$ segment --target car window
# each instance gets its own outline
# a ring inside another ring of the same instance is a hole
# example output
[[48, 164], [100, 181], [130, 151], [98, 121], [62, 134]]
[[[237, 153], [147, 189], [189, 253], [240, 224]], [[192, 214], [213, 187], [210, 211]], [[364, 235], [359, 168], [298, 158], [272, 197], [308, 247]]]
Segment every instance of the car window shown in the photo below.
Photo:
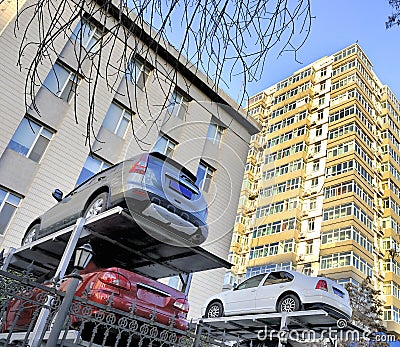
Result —
[[265, 274], [260, 274], [262, 275], [257, 275], [248, 279], [240, 284], [236, 289], [236, 290], [240, 290], [250, 288], [257, 287], [265, 276]]
[[274, 272], [271, 272], [266, 279], [263, 284], [264, 286], [273, 284], [289, 282], [293, 280], [294, 276], [291, 274], [287, 272], [283, 271], [278, 271]]

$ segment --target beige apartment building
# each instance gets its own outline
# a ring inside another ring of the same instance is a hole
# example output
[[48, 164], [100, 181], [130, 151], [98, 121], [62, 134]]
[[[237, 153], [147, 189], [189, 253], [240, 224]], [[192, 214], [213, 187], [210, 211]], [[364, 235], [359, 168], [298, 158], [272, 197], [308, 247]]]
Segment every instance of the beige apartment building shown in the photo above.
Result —
[[[131, 35], [127, 40], [128, 47], [143, 46], [147, 57], [137, 54], [129, 63], [127, 74], [135, 70], [135, 75], [120, 79], [113, 90], [100, 78], [95, 94], [96, 118], [93, 124], [92, 154], [85, 142], [89, 89], [88, 82], [77, 73], [76, 46], [81, 45], [89, 53], [100, 38], [102, 32], [111, 35], [114, 18], [108, 19], [105, 25], [107, 30], [99, 32], [97, 21], [89, 16], [73, 24], [70, 35], [60, 36], [54, 43], [54, 65], [44, 62], [39, 69], [43, 83], [34, 96], [40, 115], [32, 109], [25, 110], [24, 93], [26, 70], [17, 68], [18, 51], [25, 25], [30, 18], [29, 11], [19, 18], [19, 31], [14, 32], [16, 10], [15, 1], [3, 1], [0, 6], [0, 59], [2, 63], [0, 78], [2, 89], [0, 96], [2, 130], [0, 134], [0, 250], [18, 246], [29, 224], [56, 202], [50, 194], [57, 187], [66, 193], [83, 181], [102, 169], [140, 152], [154, 150], [167, 154], [185, 165], [195, 174], [209, 204], [209, 237], [203, 247], [224, 259], [228, 256], [250, 137], [259, 131], [259, 125], [221, 90], [216, 87], [206, 76], [196, 69], [170, 45], [159, 40], [151, 41], [151, 50], [137, 37]], [[222, 287], [225, 270], [220, 269], [193, 275], [189, 297], [192, 317], [199, 317], [202, 303]], [[112, 51], [121, 52], [124, 42], [118, 36]], [[162, 107], [165, 91], [169, 91], [167, 107]], [[29, 48], [25, 53], [25, 62], [34, 57]], [[76, 35], [77, 28], [85, 28], [87, 35]], [[131, 90], [130, 97], [135, 99], [133, 103], [127, 101], [127, 89]], [[151, 37], [152, 31], [148, 30], [145, 36], [148, 41]], [[155, 60], [155, 50], [164, 53]], [[35, 31], [27, 33], [34, 42]], [[49, 24], [50, 18], [44, 18], [45, 24]], [[108, 55], [104, 53], [100, 59], [107, 59]], [[139, 146], [138, 137], [144, 139]], [[26, 1], [25, 7], [34, 1]], [[78, 94], [75, 105], [74, 93]], [[131, 134], [134, 127], [136, 138]]]
[[381, 82], [372, 70], [372, 64], [359, 45], [354, 44], [332, 55], [322, 58], [249, 99], [248, 113], [263, 124], [263, 130], [251, 139], [229, 259], [235, 265], [226, 275], [225, 282], [232, 284], [252, 275], [278, 269], [295, 269], [311, 275], [327, 275], [342, 284], [348, 282], [358, 283], [367, 276], [372, 277], [378, 288], [382, 290], [384, 302], [384, 317], [390, 331], [400, 332], [400, 103], [388, 87]]

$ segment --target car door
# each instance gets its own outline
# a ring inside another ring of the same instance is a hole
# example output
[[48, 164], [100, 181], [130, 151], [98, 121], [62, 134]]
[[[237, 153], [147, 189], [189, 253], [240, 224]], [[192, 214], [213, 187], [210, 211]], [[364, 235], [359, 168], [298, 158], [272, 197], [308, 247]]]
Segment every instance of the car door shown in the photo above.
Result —
[[102, 186], [107, 175], [104, 171], [95, 175], [82, 184], [77, 187], [62, 199], [60, 202], [43, 214], [41, 224], [42, 233], [47, 234], [73, 223], [78, 218], [82, 215], [85, 206], [91, 194], [101, 186]]
[[257, 289], [256, 298], [256, 302], [255, 311], [260, 312], [271, 312], [276, 310], [276, 302], [278, 298], [281, 294], [289, 289], [292, 285], [293, 280], [294, 276], [288, 272], [284, 271], [275, 271], [268, 274], [268, 275], [263, 282]]
[[234, 289], [230, 291], [226, 292], [225, 303], [224, 309], [227, 314], [236, 314], [251, 313], [254, 311], [256, 302], [256, 292], [257, 288], [264, 278], [266, 274], [261, 274], [250, 278], [243, 282]]
[[43, 235], [49, 234], [53, 231], [58, 229], [65, 225], [65, 221], [70, 215], [70, 206], [72, 203], [73, 196], [76, 194], [76, 190], [73, 190], [67, 195], [58, 203], [43, 214], [41, 218], [41, 229], [39, 233]]

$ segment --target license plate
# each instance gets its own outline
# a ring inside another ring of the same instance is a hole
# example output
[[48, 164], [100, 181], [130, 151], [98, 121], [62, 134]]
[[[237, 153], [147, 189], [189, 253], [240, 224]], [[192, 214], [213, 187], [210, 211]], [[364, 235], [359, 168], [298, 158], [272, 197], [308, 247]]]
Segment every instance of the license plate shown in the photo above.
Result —
[[169, 183], [170, 188], [180, 193], [187, 198], [190, 199], [192, 198], [192, 191], [183, 185], [178, 182], [174, 180], [170, 180], [170, 185]]
[[335, 294], [341, 297], [342, 298], [344, 297], [344, 293], [340, 290], [334, 287], [333, 286], [333, 290], [334, 294]]

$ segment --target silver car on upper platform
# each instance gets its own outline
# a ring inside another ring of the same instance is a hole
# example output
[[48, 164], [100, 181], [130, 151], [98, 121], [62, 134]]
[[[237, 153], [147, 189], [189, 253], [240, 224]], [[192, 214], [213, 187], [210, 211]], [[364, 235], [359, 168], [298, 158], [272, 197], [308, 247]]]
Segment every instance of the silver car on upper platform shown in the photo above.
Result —
[[206, 222], [208, 211], [207, 205], [202, 193], [196, 185], [196, 177], [182, 165], [170, 158], [156, 152], [142, 154], [108, 168], [92, 177], [77, 187], [63, 198], [61, 191], [55, 190], [52, 195], [60, 202], [32, 222], [25, 234], [22, 241], [22, 246], [72, 224], [81, 216], [89, 218], [115, 206], [121, 206], [129, 210], [135, 222], [132, 226], [132, 233], [135, 227], [141, 227], [150, 235], [160, 241], [167, 242], [181, 246], [195, 246], [204, 242], [208, 235], [208, 226]]
[[260, 274], [246, 280], [231, 290], [225, 291], [209, 298], [202, 308], [202, 313], [203, 317], [211, 318], [215, 317], [272, 312], [291, 312], [306, 309], [320, 308], [330, 312], [334, 317], [350, 319], [352, 312], [350, 305], [349, 295], [346, 289], [339, 284], [327, 278], [321, 277], [311, 277], [295, 271], [287, 270], [275, 271], [266, 274]]

